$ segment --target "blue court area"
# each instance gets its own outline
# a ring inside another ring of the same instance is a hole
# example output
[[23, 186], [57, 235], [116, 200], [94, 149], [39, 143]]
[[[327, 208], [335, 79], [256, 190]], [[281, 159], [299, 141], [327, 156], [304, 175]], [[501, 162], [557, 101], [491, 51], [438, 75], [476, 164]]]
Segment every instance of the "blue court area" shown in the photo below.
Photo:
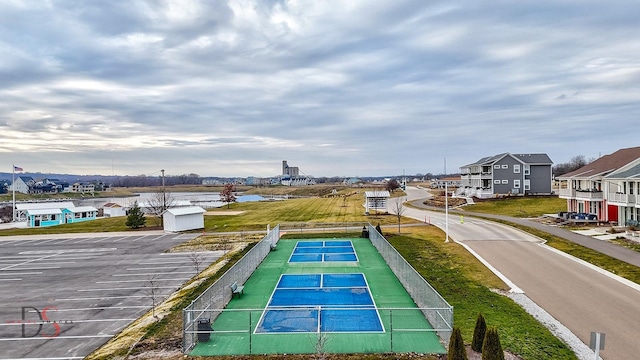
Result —
[[327, 332], [383, 332], [384, 328], [370, 292], [363, 273], [354, 274], [283, 274], [280, 279], [263, 314], [255, 331], [257, 333]]
[[290, 263], [315, 262], [357, 262], [358, 259], [351, 241], [346, 240], [336, 240], [332, 241], [299, 241], [296, 245], [289, 260]]

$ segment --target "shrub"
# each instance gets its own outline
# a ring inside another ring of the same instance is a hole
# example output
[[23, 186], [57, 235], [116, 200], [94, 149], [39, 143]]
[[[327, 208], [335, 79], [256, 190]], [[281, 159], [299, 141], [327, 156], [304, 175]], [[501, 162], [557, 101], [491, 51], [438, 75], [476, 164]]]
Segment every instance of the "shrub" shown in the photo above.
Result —
[[482, 349], [482, 360], [505, 360], [504, 355], [500, 341], [498, 332], [496, 328], [491, 328], [486, 330], [485, 336]]
[[453, 332], [450, 339], [449, 344], [447, 359], [450, 360], [467, 360], [466, 352], [464, 344], [461, 333], [460, 328], [454, 326]]
[[379, 232], [378, 233], [382, 235], [382, 231], [379, 223], [378, 223], [375, 228], [377, 228], [375, 229]]
[[473, 334], [473, 338], [472, 340], [471, 347], [474, 351], [478, 352], [482, 352], [483, 342], [485, 337], [486, 327], [486, 323], [484, 318], [482, 314], [480, 313], [477, 318]]
[[145, 226], [146, 219], [137, 202], [135, 202], [133, 207], [131, 208], [127, 217], [126, 224], [127, 227], [135, 229]]

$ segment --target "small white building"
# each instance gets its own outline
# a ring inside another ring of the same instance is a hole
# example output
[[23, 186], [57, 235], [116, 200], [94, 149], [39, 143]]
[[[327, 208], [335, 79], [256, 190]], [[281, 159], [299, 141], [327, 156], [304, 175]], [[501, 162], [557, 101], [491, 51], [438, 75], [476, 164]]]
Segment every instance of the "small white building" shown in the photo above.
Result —
[[371, 209], [378, 210], [386, 210], [387, 203], [387, 199], [390, 197], [390, 193], [387, 191], [365, 191], [365, 204], [366, 213], [369, 213]]
[[163, 214], [164, 231], [174, 232], [198, 229], [204, 228], [204, 213], [206, 212], [203, 208], [196, 206], [191, 206], [191, 207], [169, 208]]
[[126, 216], [126, 211], [124, 207], [116, 203], [106, 203], [103, 207], [103, 216], [106, 217], [119, 217]]

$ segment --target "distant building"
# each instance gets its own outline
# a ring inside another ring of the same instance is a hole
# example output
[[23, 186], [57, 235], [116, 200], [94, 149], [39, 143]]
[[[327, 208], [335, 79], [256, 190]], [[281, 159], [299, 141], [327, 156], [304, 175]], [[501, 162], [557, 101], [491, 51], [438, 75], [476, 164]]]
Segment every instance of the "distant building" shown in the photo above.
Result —
[[19, 176], [15, 178], [14, 183], [10, 185], [9, 191], [13, 191], [25, 194], [29, 194], [29, 191], [32, 186], [36, 184], [33, 178], [29, 176]]
[[282, 175], [285, 176], [295, 177], [299, 176], [299, 168], [297, 167], [291, 167], [288, 165], [286, 160], [282, 160]]
[[486, 157], [460, 168], [462, 185], [458, 190], [458, 195], [472, 197], [487, 198], [500, 194], [552, 194], [552, 160], [545, 154], [517, 154], [503, 153], [497, 155]]
[[285, 159], [282, 163], [282, 174], [280, 178], [280, 184], [286, 186], [297, 186], [314, 185], [317, 183], [313, 177], [305, 175], [300, 175], [300, 171], [298, 167], [292, 167], [288, 165]]

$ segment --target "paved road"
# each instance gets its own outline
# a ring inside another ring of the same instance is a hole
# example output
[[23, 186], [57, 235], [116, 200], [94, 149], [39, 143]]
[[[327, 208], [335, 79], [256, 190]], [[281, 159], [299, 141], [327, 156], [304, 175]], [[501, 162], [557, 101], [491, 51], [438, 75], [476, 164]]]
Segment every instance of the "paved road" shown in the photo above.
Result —
[[[449, 236], [456, 241], [462, 242], [482, 257], [520, 289], [531, 299], [552, 315], [581, 339], [587, 345], [591, 331], [606, 332], [606, 349], [600, 353], [604, 359], [637, 359], [640, 353], [640, 342], [636, 340], [640, 332], [640, 287], [626, 285], [599, 271], [563, 255], [541, 244], [539, 239], [519, 230], [493, 222], [465, 217], [462, 224], [459, 219], [459, 215], [451, 215], [449, 219]], [[406, 208], [404, 216], [422, 220], [427, 219], [440, 228], [445, 229], [445, 213]], [[408, 188], [408, 199], [426, 196], [415, 189]]]
[[[191, 234], [167, 234], [160, 232], [147, 232], [136, 235], [125, 235], [116, 233], [11, 237], [0, 237], [0, 359], [26, 358], [35, 359], [81, 359], [151, 308], [153, 288], [155, 298], [160, 301], [197, 273], [189, 254], [164, 254], [166, 249], [195, 237]], [[222, 252], [202, 252], [202, 266], [206, 266], [221, 256]]]

